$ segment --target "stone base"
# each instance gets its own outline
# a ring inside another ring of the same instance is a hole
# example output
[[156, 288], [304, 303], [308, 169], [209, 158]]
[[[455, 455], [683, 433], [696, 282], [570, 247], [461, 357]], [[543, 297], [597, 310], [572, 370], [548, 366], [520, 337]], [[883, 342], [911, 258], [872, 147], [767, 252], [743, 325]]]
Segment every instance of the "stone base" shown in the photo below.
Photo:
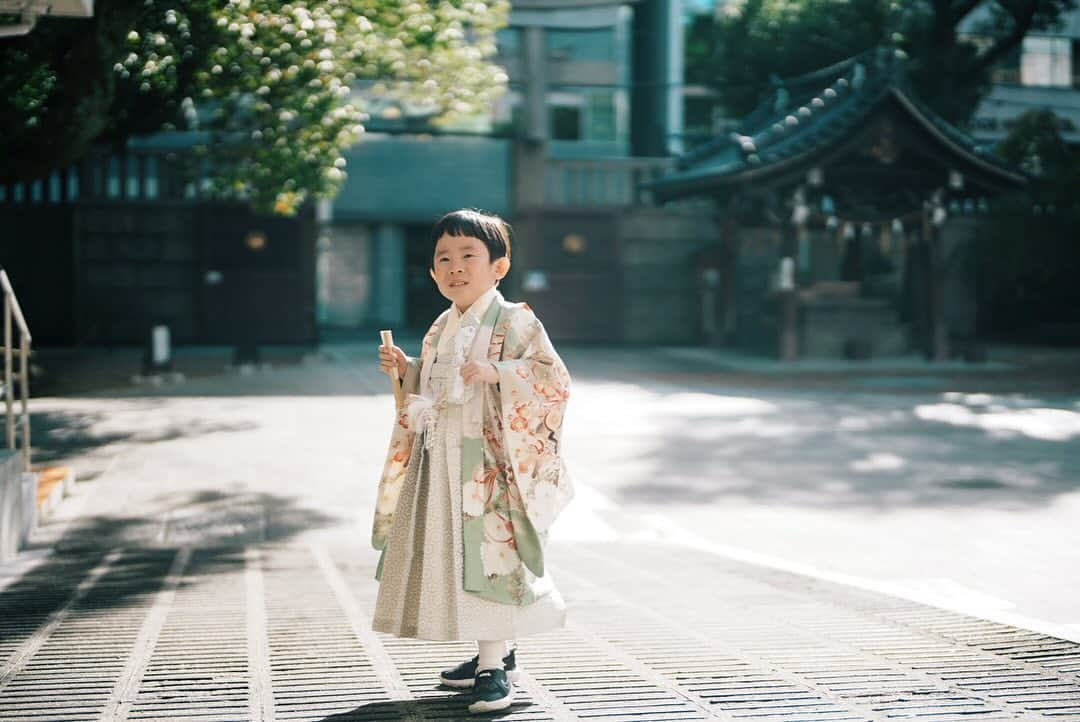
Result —
[[835, 296], [818, 298], [805, 302], [801, 308], [800, 328], [801, 332], [800, 354], [801, 358], [843, 358], [862, 359], [885, 356], [901, 355], [910, 351], [910, 344], [905, 326], [898, 321], [896, 311], [890, 300]]
[[36, 499], [37, 479], [36, 474], [25, 472], [21, 452], [0, 451], [0, 562], [13, 558], [28, 542], [36, 523]]

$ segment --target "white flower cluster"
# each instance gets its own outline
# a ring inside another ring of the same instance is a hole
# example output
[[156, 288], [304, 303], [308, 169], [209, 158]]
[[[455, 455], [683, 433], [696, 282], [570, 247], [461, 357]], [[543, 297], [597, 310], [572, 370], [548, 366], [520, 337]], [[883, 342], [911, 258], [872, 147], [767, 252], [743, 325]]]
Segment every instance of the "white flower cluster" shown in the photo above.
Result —
[[[154, 0], [147, 0], [146, 21], [126, 35], [124, 53], [112, 67], [123, 82], [134, 83], [137, 91], [167, 93], [179, 82], [178, 67], [194, 65], [196, 87], [191, 89], [196, 108], [189, 101], [177, 109], [177, 122], [214, 132], [215, 146], [205, 154], [214, 177], [209, 190], [222, 195], [246, 198], [285, 214], [294, 213], [310, 196], [331, 196], [346, 179], [343, 152], [361, 137], [367, 117], [364, 104], [376, 93], [405, 112], [448, 118], [481, 112], [505, 89], [506, 73], [486, 60], [494, 53], [494, 32], [508, 20], [509, 0], [489, 2], [408, 2], [401, 0], [233, 0], [222, 3], [189, 3], [158, 9]], [[363, 93], [357, 88], [360, 79], [376, 82]], [[199, 37], [193, 38], [192, 27], [199, 27]]]

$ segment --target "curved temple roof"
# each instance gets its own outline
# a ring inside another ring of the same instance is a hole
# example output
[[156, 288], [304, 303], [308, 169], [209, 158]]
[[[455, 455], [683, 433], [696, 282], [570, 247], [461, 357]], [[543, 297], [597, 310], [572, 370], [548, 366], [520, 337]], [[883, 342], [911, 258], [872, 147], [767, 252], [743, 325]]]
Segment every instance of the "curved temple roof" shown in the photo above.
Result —
[[677, 172], [648, 184], [658, 202], [723, 192], [736, 184], [776, 185], [804, 175], [812, 167], [826, 167], [858, 133], [883, 112], [898, 113], [917, 130], [943, 166], [960, 171], [990, 189], [1003, 190], [1024, 185], [1028, 178], [976, 146], [970, 137], [916, 100], [906, 86], [903, 54], [890, 46], [880, 46], [860, 55], [806, 75], [779, 82], [767, 100], [741, 122], [738, 131], [716, 139], [679, 159]]

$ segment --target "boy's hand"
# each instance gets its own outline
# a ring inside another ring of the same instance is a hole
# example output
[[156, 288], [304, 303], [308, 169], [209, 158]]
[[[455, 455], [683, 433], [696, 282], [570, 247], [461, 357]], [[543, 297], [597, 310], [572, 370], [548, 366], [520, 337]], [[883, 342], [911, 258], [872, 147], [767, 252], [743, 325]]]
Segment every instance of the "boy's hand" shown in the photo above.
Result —
[[497, 384], [499, 380], [498, 374], [494, 366], [489, 362], [484, 362], [472, 361], [462, 366], [460, 372], [465, 384], [473, 384], [481, 381], [490, 384]]
[[394, 367], [396, 364], [399, 378], [403, 380], [407, 372], [407, 358], [403, 350], [396, 346], [389, 347], [385, 346], [379, 346], [379, 358], [380, 362], [379, 367], [382, 372], [392, 376]]

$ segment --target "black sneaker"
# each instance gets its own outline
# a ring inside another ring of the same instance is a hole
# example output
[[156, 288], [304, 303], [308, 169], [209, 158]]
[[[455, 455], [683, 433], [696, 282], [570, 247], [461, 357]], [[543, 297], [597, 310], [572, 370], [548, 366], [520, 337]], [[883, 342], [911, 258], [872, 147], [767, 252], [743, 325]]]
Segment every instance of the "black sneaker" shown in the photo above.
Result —
[[500, 669], [489, 669], [478, 672], [475, 679], [475, 685], [473, 691], [473, 701], [468, 708], [470, 712], [476, 714], [507, 709], [512, 704], [513, 694], [513, 687], [504, 670]]
[[[451, 669], [443, 671], [440, 675], [440, 682], [447, 686], [462, 689], [468, 689], [474, 686], [478, 663], [478, 656], [474, 656], [471, 660], [466, 661]], [[513, 648], [503, 659], [504, 670], [510, 681], [517, 681], [518, 673], [516, 669], [515, 651]]]

